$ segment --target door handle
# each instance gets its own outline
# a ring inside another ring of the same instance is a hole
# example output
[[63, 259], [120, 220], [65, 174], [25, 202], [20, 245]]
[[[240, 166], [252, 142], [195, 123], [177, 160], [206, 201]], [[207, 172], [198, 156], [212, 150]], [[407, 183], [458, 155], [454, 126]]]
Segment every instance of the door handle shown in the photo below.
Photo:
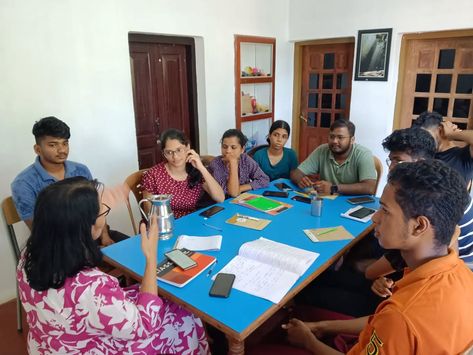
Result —
[[305, 121], [306, 125], [308, 122], [307, 118], [305, 118], [301, 113], [300, 118], [301, 119], [304, 121]]

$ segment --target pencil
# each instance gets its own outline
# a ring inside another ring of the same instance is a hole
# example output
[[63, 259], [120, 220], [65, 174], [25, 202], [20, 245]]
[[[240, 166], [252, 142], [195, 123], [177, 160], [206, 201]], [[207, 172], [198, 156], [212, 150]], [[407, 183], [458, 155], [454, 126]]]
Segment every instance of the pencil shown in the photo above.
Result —
[[338, 227], [334, 227], [334, 228], [329, 229], [322, 232], [315, 234], [318, 236], [319, 236], [330, 233], [338, 229]]

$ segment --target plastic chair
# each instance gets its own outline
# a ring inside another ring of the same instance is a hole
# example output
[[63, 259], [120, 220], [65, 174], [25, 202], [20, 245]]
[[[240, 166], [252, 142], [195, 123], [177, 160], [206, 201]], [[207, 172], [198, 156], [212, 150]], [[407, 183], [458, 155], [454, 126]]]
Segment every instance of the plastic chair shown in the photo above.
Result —
[[378, 157], [373, 155], [374, 162], [375, 168], [377, 174], [376, 181], [376, 185], [375, 194], [377, 193], [378, 187], [383, 171], [383, 165], [381, 161]]
[[[143, 197], [142, 193], [141, 180], [143, 173], [149, 169], [142, 169], [130, 175], [126, 178], [125, 183], [130, 189], [134, 196], [138, 204]], [[130, 203], [129, 197], [128, 195], [126, 202], [128, 211], [132, 225], [135, 235], [138, 234], [138, 229], [134, 217]]]
[[[14, 224], [22, 221], [18, 214], [15, 206], [11, 196], [2, 201], [2, 209], [4, 217], [7, 227], [10, 241], [16, 262], [18, 264], [20, 257], [20, 251], [16, 235], [14, 228]], [[22, 330], [22, 307], [21, 302], [19, 296], [18, 283], [16, 288], [17, 298], [17, 329], [20, 333]]]

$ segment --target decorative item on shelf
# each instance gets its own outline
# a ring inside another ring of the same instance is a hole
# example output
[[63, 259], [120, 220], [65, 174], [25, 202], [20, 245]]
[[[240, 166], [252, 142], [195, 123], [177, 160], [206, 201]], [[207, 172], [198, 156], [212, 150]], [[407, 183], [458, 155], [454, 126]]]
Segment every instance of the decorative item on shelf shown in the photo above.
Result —
[[256, 108], [257, 112], [269, 112], [269, 106], [264, 104], [260, 103], [257, 102], [256, 104]]
[[242, 92], [241, 95], [241, 114], [244, 115], [251, 114], [253, 111], [251, 101], [251, 96]]
[[241, 76], [244, 77], [265, 76], [270, 76], [270, 74], [266, 74], [262, 69], [255, 67], [248, 66], [244, 68], [245, 69], [241, 72]]

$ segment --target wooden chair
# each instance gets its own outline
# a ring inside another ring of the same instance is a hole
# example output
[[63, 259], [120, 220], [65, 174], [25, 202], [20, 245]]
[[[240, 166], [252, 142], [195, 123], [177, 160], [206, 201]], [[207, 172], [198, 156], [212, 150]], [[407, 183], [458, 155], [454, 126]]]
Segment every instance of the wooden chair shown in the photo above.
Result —
[[[125, 183], [130, 189], [134, 196], [138, 204], [143, 197], [142, 193], [141, 180], [143, 173], [149, 169], [142, 169], [130, 175], [126, 178]], [[126, 202], [128, 211], [132, 225], [135, 235], [138, 234], [138, 229], [135, 221], [130, 203], [129, 197], [128, 195]]]
[[208, 168], [210, 164], [215, 158], [215, 156], [211, 155], [204, 155], [200, 156], [202, 162], [204, 166], [208, 169]]
[[376, 194], [378, 187], [383, 171], [383, 165], [381, 161], [378, 157], [373, 155], [374, 162], [376, 173], [377, 173], [376, 184], [375, 194]]
[[[20, 257], [20, 251], [16, 235], [14, 228], [14, 224], [18, 223], [22, 221], [18, 214], [15, 206], [11, 196], [2, 201], [2, 209], [4, 217], [8, 231], [10, 241], [16, 262], [18, 264]], [[20, 333], [22, 330], [22, 307], [21, 302], [19, 297], [18, 284], [16, 289], [17, 293], [17, 329]]]
[[250, 157], [253, 157], [256, 152], [261, 149], [265, 148], [269, 146], [268, 144], [261, 144], [263, 145], [258, 145], [250, 149], [247, 153]]

